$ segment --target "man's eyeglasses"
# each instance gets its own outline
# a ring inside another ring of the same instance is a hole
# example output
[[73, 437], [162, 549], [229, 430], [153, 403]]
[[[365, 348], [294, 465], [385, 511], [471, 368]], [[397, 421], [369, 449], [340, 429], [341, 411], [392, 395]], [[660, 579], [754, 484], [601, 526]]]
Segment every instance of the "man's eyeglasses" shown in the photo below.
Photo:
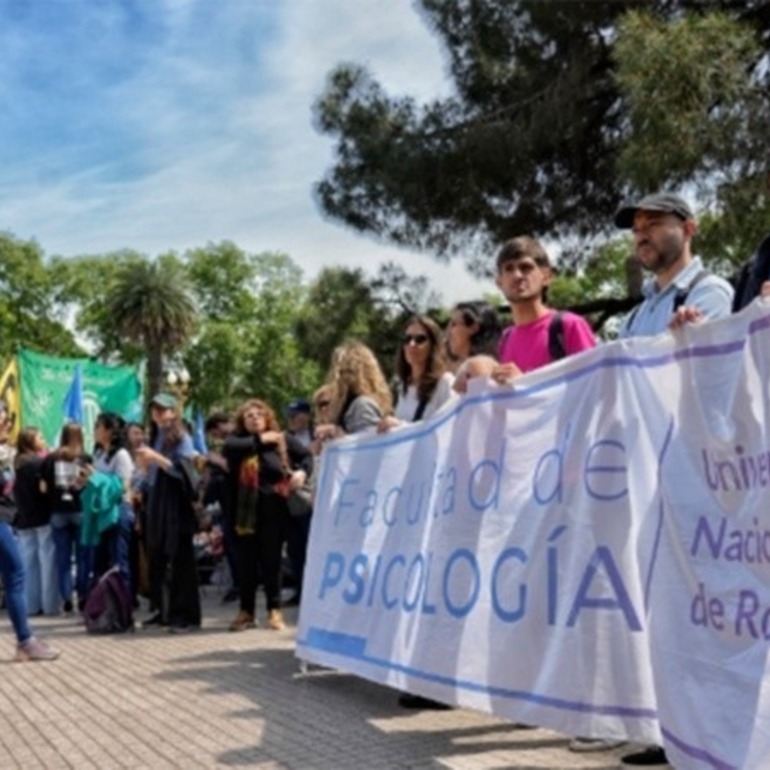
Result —
[[402, 338], [402, 342], [405, 346], [413, 343], [419, 346], [423, 345], [428, 342], [428, 335], [424, 334], [404, 334]]

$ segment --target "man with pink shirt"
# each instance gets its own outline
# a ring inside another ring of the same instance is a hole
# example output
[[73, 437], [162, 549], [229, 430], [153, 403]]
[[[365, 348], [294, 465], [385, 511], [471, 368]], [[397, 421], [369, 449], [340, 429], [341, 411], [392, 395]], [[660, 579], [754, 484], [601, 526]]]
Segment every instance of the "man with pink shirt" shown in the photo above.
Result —
[[[502, 383], [564, 357], [595, 347], [596, 341], [591, 327], [581, 316], [568, 312], [557, 312], [547, 306], [547, 289], [553, 276], [548, 254], [535, 238], [521, 236], [506, 242], [498, 253], [496, 283], [509, 303], [513, 322], [503, 333], [499, 347], [499, 364], [492, 372], [492, 379]], [[576, 737], [570, 742], [569, 749], [578, 752], [609, 750], [622, 745], [623, 741]]]
[[553, 277], [549, 257], [539, 241], [527, 236], [520, 236], [505, 243], [497, 256], [496, 266], [497, 270], [496, 283], [510, 305], [513, 324], [504, 331], [499, 348], [499, 365], [492, 374], [493, 380], [504, 382], [518, 375], [546, 365], [559, 358], [577, 353], [595, 346], [596, 340], [589, 324], [581, 317], [569, 312], [557, 312], [546, 305], [547, 289]]

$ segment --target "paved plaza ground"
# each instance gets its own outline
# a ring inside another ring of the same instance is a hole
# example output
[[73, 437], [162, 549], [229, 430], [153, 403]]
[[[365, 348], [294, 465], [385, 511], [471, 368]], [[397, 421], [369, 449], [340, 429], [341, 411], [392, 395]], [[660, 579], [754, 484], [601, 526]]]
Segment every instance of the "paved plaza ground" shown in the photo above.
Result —
[[192, 768], [233, 767], [275, 769], [357, 769], [464, 770], [616, 768], [623, 749], [584, 756], [567, 751], [568, 738], [548, 730], [520, 730], [506, 722], [467, 710], [409, 712], [397, 707], [395, 691], [341, 673], [316, 669], [302, 675], [293, 651], [297, 610], [286, 610], [288, 630], [277, 633], [262, 628], [230, 634], [226, 626], [236, 610], [234, 605], [221, 606], [219, 590], [209, 588], [204, 596], [204, 628], [188, 635], [171, 635], [159, 629], [105, 637], [88, 636], [74, 617], [35, 619], [39, 634], [63, 650], [61, 659], [48, 663], [12, 664], [13, 640], [7, 618], [3, 618], [0, 653], [0, 768], [100, 768]]

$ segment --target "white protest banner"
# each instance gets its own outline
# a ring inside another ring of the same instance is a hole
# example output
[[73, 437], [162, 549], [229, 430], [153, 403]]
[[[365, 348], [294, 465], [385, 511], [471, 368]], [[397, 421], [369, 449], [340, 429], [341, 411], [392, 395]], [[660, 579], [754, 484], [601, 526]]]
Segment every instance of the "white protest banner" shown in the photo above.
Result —
[[326, 447], [313, 523], [297, 643], [298, 656], [401, 689], [567, 733], [663, 743], [677, 768], [767, 768], [770, 764], [770, 702], [765, 703], [770, 613], [770, 436], [768, 432], [770, 373], [770, 306], [759, 301], [738, 316], [659, 337], [615, 342], [523, 377], [512, 386], [471, 394], [433, 419], [382, 436], [350, 439]]

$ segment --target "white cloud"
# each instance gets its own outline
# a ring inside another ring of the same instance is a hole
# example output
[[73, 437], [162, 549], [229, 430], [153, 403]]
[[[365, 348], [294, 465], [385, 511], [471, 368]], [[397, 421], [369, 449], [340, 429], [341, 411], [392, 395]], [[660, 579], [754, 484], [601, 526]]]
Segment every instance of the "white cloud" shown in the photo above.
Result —
[[[93, 98], [113, 121], [120, 138], [114, 155], [67, 177], [42, 180], [29, 161], [23, 168], [9, 169], [0, 188], [1, 225], [22, 237], [36, 237], [46, 252], [66, 255], [107, 252], [127, 247], [153, 254], [229, 239], [248, 251], [277, 250], [287, 252], [311, 276], [328, 264], [359, 265], [372, 273], [382, 261], [397, 260], [412, 274], [427, 274], [448, 303], [490, 292], [492, 284], [474, 282], [458, 262], [446, 267], [431, 256], [390, 248], [324, 220], [312, 199], [312, 184], [322, 177], [331, 157], [331, 140], [316, 133], [311, 124], [311, 105], [322, 89], [328, 72], [341, 60], [364, 63], [390, 93], [430, 100], [449, 93], [442, 52], [408, 0], [291, 0], [261, 4], [252, 0], [220, 0], [214, 15], [207, 0], [166, 0], [162, 7], [164, 37], [144, 42], [142, 66]], [[41, 154], [41, 161], [74, 151], [72, 147], [50, 147]]]

